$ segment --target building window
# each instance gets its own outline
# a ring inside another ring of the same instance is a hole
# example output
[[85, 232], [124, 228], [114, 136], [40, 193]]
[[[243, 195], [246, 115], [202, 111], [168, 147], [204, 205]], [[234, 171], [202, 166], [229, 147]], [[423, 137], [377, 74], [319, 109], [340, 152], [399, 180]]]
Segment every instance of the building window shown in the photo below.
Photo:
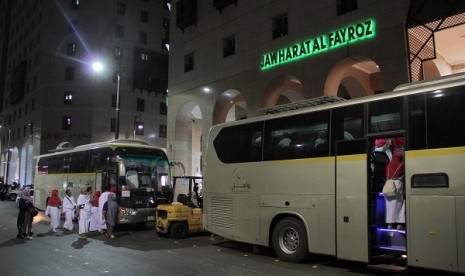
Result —
[[171, 0], [162, 0], [163, 8], [166, 10], [171, 11]]
[[213, 0], [213, 6], [218, 9], [218, 10], [221, 14], [222, 9], [223, 9], [229, 6], [230, 5], [235, 4], [237, 7], [237, 0]]
[[123, 16], [125, 15], [126, 7], [127, 6], [123, 3], [118, 2], [117, 5], [117, 14]]
[[168, 18], [162, 18], [162, 28], [164, 31], [164, 35], [162, 39], [162, 49], [168, 51], [169, 51], [169, 46], [170, 46], [169, 42], [170, 38], [169, 32], [170, 28], [170, 19]]
[[184, 72], [186, 72], [190, 71], [194, 69], [194, 53], [190, 53], [190, 54], [185, 55], [184, 60]]
[[165, 32], [165, 38], [169, 38], [170, 23], [170, 19], [168, 18], [162, 18], [162, 28]]
[[116, 25], [115, 32], [115, 36], [120, 38], [124, 38], [124, 26], [117, 24]]
[[62, 119], [62, 130], [71, 130], [71, 116], [63, 116]]
[[139, 112], [144, 112], [145, 110], [145, 100], [143, 99], [138, 98], [137, 101], [137, 105], [136, 110]]
[[139, 41], [142, 44], [147, 44], [147, 33], [144, 32], [140, 32]]
[[113, 132], [113, 134], [116, 130], [116, 120], [115, 118], [111, 118], [110, 125], [110, 132]]
[[197, 0], [179, 0], [176, 4], [177, 8], [176, 9], [176, 26], [180, 28], [183, 32], [185, 28], [196, 24], [197, 14]]
[[148, 12], [146, 11], [141, 11], [140, 18], [141, 22], [148, 23]]
[[274, 18], [273, 19], [272, 23], [273, 33], [273, 39], [288, 35], [288, 23], [287, 14], [283, 14]]
[[67, 50], [67, 55], [70, 56], [75, 56], [76, 54], [76, 43], [68, 43]]
[[167, 126], [165, 125], [159, 125], [159, 137], [162, 138], [166, 138], [167, 136]]
[[168, 40], [164, 39], [162, 39], [162, 48], [164, 51], [168, 51], [168, 53], [170, 49], [170, 45]]
[[118, 72], [116, 71], [114, 72], [113, 73], [113, 81], [112, 79], [113, 83], [117, 84], [118, 80]]
[[161, 101], [159, 106], [160, 108], [160, 115], [167, 115], [167, 107], [166, 103], [162, 102]]
[[357, 9], [357, 0], [336, 0], [337, 6], [337, 15], [341, 15], [352, 11]]
[[64, 105], [72, 105], [73, 97], [73, 92], [71, 91], [65, 91], [64, 94]]
[[223, 57], [227, 57], [235, 54], [235, 37], [236, 36], [232, 35], [228, 37], [223, 39]]
[[112, 108], [116, 108], [117, 96], [116, 94], [112, 94], [112, 98], [111, 105]]
[[71, 0], [71, 9], [75, 10], [79, 9], [80, 4], [80, 0]]
[[74, 80], [74, 67], [66, 67], [65, 72], [65, 80]]
[[149, 54], [147, 53], [142, 52], [141, 55], [141, 60], [148, 61], [149, 59]]

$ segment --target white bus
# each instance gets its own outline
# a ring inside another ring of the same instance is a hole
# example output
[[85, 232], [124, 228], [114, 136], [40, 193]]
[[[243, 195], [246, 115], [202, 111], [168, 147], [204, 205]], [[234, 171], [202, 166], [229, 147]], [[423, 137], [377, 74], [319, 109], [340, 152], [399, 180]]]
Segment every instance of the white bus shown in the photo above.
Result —
[[[302, 261], [308, 252], [335, 256], [340, 259], [365, 262], [374, 267], [388, 268], [389, 263], [400, 269], [412, 266], [465, 273], [465, 73], [430, 81], [400, 86], [393, 92], [273, 114], [213, 126], [210, 131], [206, 149], [204, 180], [204, 225], [206, 230], [231, 240], [271, 247], [281, 260], [294, 262]], [[381, 193], [389, 166], [400, 155], [403, 167], [395, 178], [403, 184], [396, 199], [395, 208]]]
[[118, 203], [120, 207], [119, 224], [143, 224], [154, 219], [157, 204], [170, 202], [173, 190], [171, 185], [169, 164], [167, 156], [162, 148], [154, 147], [140, 140], [119, 140], [78, 146], [71, 149], [38, 156], [37, 165], [34, 180], [35, 196], [34, 201], [36, 206], [41, 209], [45, 209], [47, 197], [53, 189], [58, 189], [62, 198], [68, 188], [76, 199], [79, 194], [82, 187], [92, 187], [93, 191], [115, 190]]

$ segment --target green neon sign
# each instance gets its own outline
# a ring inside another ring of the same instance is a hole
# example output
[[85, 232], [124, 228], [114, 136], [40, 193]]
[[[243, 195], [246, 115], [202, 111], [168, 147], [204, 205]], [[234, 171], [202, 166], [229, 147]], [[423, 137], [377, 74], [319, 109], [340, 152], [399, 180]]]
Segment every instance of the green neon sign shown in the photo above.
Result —
[[364, 21], [354, 24], [348, 26], [307, 40], [264, 54], [261, 58], [260, 69], [265, 70], [280, 65], [312, 56], [321, 53], [346, 45], [354, 43], [366, 39], [371, 38], [375, 36], [375, 20], [369, 19]]

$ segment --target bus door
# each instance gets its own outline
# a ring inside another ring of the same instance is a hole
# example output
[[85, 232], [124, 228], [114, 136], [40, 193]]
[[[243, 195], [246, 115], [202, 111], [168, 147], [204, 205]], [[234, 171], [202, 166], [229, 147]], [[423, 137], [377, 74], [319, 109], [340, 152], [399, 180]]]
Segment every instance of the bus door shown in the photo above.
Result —
[[[404, 147], [404, 137], [399, 135], [394, 137], [377, 137], [369, 140], [368, 166], [368, 210], [369, 214], [368, 218], [369, 232], [368, 238], [369, 244], [370, 263], [375, 264], [392, 264], [405, 265], [405, 261], [402, 257], [406, 251], [406, 210], [405, 206]], [[391, 185], [393, 191], [388, 193], [387, 189], [382, 189], [386, 185]]]
[[94, 181], [95, 184], [94, 191], [101, 191], [103, 192], [102, 188], [103, 186], [103, 182], [104, 172], [101, 170], [97, 170], [96, 173]]
[[368, 193], [367, 188], [367, 166], [368, 162], [367, 147], [367, 143], [365, 139], [355, 139], [351, 140], [336, 141], [336, 243], [337, 257], [341, 259], [356, 261], [368, 262], [368, 223], [367, 219], [368, 215], [367, 210], [368, 201], [367, 197]]

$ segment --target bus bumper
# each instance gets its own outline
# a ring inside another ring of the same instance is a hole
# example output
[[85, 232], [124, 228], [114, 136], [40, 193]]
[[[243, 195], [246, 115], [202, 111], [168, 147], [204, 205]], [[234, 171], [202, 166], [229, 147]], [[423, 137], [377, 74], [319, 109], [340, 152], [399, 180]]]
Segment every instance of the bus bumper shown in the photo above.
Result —
[[155, 208], [142, 208], [134, 209], [130, 208], [120, 207], [120, 210], [118, 218], [118, 224], [137, 224], [149, 222], [155, 220], [155, 212], [156, 212]]

